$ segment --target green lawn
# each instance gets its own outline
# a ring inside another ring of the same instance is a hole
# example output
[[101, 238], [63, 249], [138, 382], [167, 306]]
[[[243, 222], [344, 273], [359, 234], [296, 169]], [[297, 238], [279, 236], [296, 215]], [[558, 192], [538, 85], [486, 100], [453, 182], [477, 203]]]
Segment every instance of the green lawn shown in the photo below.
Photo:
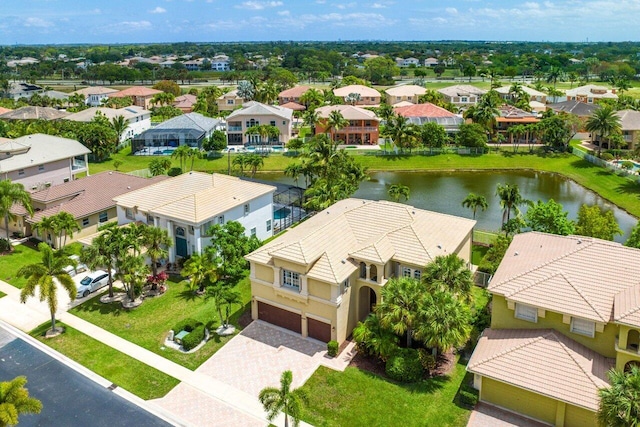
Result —
[[472, 247], [472, 264], [477, 265], [479, 265], [482, 259], [488, 250], [490, 248], [486, 246], [474, 245]]
[[[219, 318], [212, 300], [204, 297], [197, 297], [182, 284], [169, 282], [167, 292], [162, 296], [145, 300], [141, 306], [131, 311], [124, 310], [119, 303], [103, 304], [95, 297], [70, 311], [72, 313], [123, 338], [190, 369], [195, 369], [210, 357], [230, 339], [230, 337], [220, 338], [214, 333], [212, 338], [197, 353], [185, 354], [172, 349], [163, 347], [165, 336], [178, 322], [189, 317], [210, 325], [209, 330], [215, 329], [219, 324]], [[237, 286], [244, 306], [234, 306], [235, 312], [230, 320], [237, 326], [238, 317], [249, 307], [250, 296], [250, 281], [246, 278]]]
[[22, 245], [15, 246], [13, 252], [0, 256], [0, 279], [18, 288], [22, 288], [26, 282], [26, 279], [17, 277], [17, 272], [22, 266], [40, 262], [41, 258], [39, 251], [28, 245], [20, 244]]
[[0, 292], [0, 298], [4, 297], [5, 296], [7, 295], [1, 291]]
[[48, 322], [31, 331], [31, 335], [50, 347], [56, 350], [122, 388], [146, 400], [162, 397], [178, 384], [178, 380], [159, 371], [92, 338], [66, 325], [66, 332], [58, 337], [47, 339], [43, 337], [43, 332], [51, 326]]
[[344, 372], [338, 372], [321, 366], [302, 388], [308, 393], [310, 400], [305, 410], [303, 420], [319, 427], [334, 426], [466, 426], [470, 412], [455, 402], [455, 397], [465, 376], [465, 365], [458, 362], [448, 376], [432, 378], [419, 383], [406, 385], [394, 383], [374, 374], [352, 367], [347, 367]]

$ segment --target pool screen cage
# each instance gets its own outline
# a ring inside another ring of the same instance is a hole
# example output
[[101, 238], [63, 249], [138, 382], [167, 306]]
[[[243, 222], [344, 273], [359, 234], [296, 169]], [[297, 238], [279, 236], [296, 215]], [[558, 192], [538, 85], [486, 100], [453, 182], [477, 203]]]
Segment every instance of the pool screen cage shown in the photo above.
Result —
[[311, 213], [303, 208], [305, 202], [304, 189], [299, 187], [291, 186], [274, 194], [273, 211], [274, 235], [305, 219]]

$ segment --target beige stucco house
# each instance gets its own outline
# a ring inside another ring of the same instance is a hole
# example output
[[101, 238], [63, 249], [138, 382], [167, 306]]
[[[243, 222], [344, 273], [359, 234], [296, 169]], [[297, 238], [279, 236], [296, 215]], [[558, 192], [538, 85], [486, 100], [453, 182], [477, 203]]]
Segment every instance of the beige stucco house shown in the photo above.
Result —
[[219, 111], [232, 111], [242, 106], [245, 100], [237, 94], [237, 90], [232, 90], [220, 96], [216, 100], [217, 105]]
[[349, 103], [348, 100], [348, 96], [352, 94], [356, 94], [360, 96], [360, 99], [353, 105], [375, 106], [379, 105], [381, 101], [381, 94], [375, 89], [362, 85], [350, 85], [338, 88], [333, 90], [334, 95], [343, 99], [345, 104]]
[[416, 85], [402, 85], [398, 86], [395, 86], [385, 90], [386, 98], [388, 105], [394, 105], [404, 101], [406, 102], [410, 102], [414, 104], [418, 104], [420, 96], [425, 94], [426, 90], [424, 87]]
[[640, 363], [640, 283], [640, 250], [623, 246], [617, 243], [581, 236], [561, 236], [532, 232], [515, 236], [487, 289], [493, 294], [491, 328], [485, 330], [466, 368], [474, 374], [474, 383], [483, 401], [555, 426], [595, 427], [599, 400], [598, 389], [608, 386], [606, 372], [612, 368], [623, 370]]
[[444, 96], [445, 101], [446, 101], [464, 109], [477, 104], [481, 96], [487, 93], [487, 91], [471, 85], [455, 85], [436, 90]]
[[616, 112], [616, 114], [620, 119], [621, 129], [624, 140], [627, 145], [625, 148], [631, 150], [635, 150], [640, 142], [640, 112], [633, 110], [621, 110]]
[[428, 211], [397, 203], [356, 199], [345, 199], [318, 213], [247, 256], [250, 263], [250, 276], [252, 291], [252, 318], [265, 321], [321, 341], [337, 340], [340, 344], [350, 335], [357, 322], [364, 319], [381, 297], [381, 290], [390, 278], [401, 276], [420, 277], [423, 267], [437, 256], [455, 253], [468, 262], [471, 255], [471, 235], [476, 221]]
[[[228, 145], [235, 145], [248, 144], [251, 145], [285, 145], [289, 140], [292, 133], [292, 124], [293, 110], [280, 106], [273, 106], [253, 101], [242, 104], [242, 108], [233, 111], [227, 118], [227, 127]], [[275, 126], [280, 132], [278, 136], [270, 138], [269, 141], [264, 141], [262, 136], [247, 134], [247, 130], [252, 126], [267, 125]]]

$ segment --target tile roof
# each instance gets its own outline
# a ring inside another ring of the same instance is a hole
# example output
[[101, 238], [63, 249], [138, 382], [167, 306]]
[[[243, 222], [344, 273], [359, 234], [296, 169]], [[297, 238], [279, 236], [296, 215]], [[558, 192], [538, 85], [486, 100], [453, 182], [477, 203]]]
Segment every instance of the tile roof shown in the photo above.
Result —
[[606, 372], [615, 366], [615, 360], [607, 358], [552, 329], [535, 329], [531, 330], [511, 329], [486, 329], [479, 341], [467, 366], [468, 371], [581, 407], [594, 411], [598, 409], [598, 388], [608, 387]]
[[7, 172], [21, 169], [37, 165], [50, 163], [59, 160], [65, 159], [90, 153], [90, 150], [76, 140], [43, 134], [33, 134], [24, 136], [0, 144], [0, 153], [15, 151], [11, 157], [0, 157], [0, 172]]
[[589, 116], [597, 109], [601, 108], [599, 104], [589, 104], [581, 101], [573, 100], [569, 100], [561, 102], [547, 105], [549, 109], [550, 108], [557, 112], [565, 112], [577, 115], [578, 116]]
[[117, 89], [109, 88], [101, 86], [90, 86], [88, 87], [71, 92], [71, 94], [79, 94], [83, 95], [87, 97], [91, 95], [101, 95], [114, 93], [119, 92]]
[[386, 93], [391, 96], [411, 96], [422, 95], [426, 93], [426, 89], [424, 87], [416, 85], [401, 85], [397, 86], [391, 87], [385, 90]]
[[299, 85], [301, 86], [296, 86], [292, 88], [281, 91], [278, 96], [280, 98], [284, 97], [291, 98], [298, 98], [308, 91], [311, 87], [309, 86]]
[[[515, 236], [488, 287], [489, 291], [513, 301], [589, 320], [606, 323], [613, 320], [615, 295], [640, 284], [640, 249], [630, 248], [617, 243], [581, 236], [560, 236], [534, 232], [529, 232]], [[622, 293], [626, 297], [632, 298], [633, 294]], [[632, 307], [632, 302], [622, 307]], [[625, 266], [618, 269], [614, 266]]]
[[402, 116], [407, 117], [458, 117], [457, 115], [445, 109], [435, 105], [431, 103], [424, 103], [422, 104], [417, 104], [409, 106], [401, 107], [395, 107], [393, 111]]
[[114, 198], [118, 205], [131, 208], [137, 207], [140, 211], [147, 212], [197, 225], [210, 220], [232, 208], [269, 193], [274, 192], [276, 188], [268, 185], [260, 184], [221, 174], [209, 174], [198, 172], [190, 172], [166, 180], [156, 184]]
[[116, 205], [113, 198], [169, 178], [165, 176], [159, 176], [149, 179], [123, 173], [107, 171], [58, 185], [31, 194], [33, 200], [42, 203], [51, 204], [61, 200], [66, 200], [44, 210], [36, 212], [32, 218], [26, 218], [28, 222], [34, 223], [39, 222], [42, 218], [51, 216], [61, 211], [69, 212], [77, 219], [112, 208]]
[[243, 104], [241, 108], [233, 111], [227, 118], [228, 121], [239, 116], [248, 116], [271, 115], [279, 116], [286, 119], [291, 120], [293, 114], [293, 110], [279, 106], [266, 105], [255, 101], [251, 101]]
[[68, 116], [70, 113], [53, 108], [34, 106], [26, 106], [5, 113], [0, 115], [0, 119], [11, 120], [32, 120], [36, 119], [53, 120], [59, 119]]
[[614, 320], [619, 323], [623, 323], [635, 327], [640, 327], [640, 284], [628, 288], [615, 295], [614, 302]]
[[179, 108], [192, 108], [193, 106], [197, 101], [197, 97], [193, 95], [189, 94], [186, 94], [175, 98], [173, 103], [174, 107]]
[[128, 88], [115, 93], [108, 94], [109, 97], [118, 97], [135, 96], [139, 96], [146, 97], [153, 96], [157, 94], [162, 93], [162, 91], [142, 86], [135, 86]]
[[185, 114], [174, 117], [161, 123], [145, 132], [155, 133], [160, 130], [193, 129], [203, 132], [208, 132], [221, 124], [221, 120], [213, 118], [206, 117], [201, 114], [194, 112]]
[[0, 115], [6, 113], [13, 111], [13, 110], [8, 108], [0, 107]]
[[404, 107], [415, 105], [413, 102], [407, 101], [401, 101], [394, 103], [392, 106], [393, 108]]
[[347, 105], [331, 105], [329, 106], [320, 107], [315, 110], [319, 118], [328, 118], [332, 111], [339, 111], [345, 119], [350, 120], [368, 120], [379, 121], [375, 113], [369, 110], [355, 106]]
[[381, 97], [380, 93], [375, 89], [366, 86], [360, 85], [351, 85], [333, 89], [334, 96], [345, 97], [352, 93], [357, 93], [364, 97]]
[[122, 116], [129, 121], [134, 118], [137, 118], [146, 115], [150, 115], [152, 111], [145, 110], [144, 108], [136, 106], [128, 106], [123, 108], [118, 109], [103, 107], [91, 107], [65, 117], [66, 120], [81, 122], [91, 122], [98, 112], [110, 120], [118, 116]]
[[487, 91], [470, 85], [454, 85], [443, 88], [436, 90], [439, 92], [450, 97], [460, 96], [479, 95], [477, 96], [483, 95], [487, 93]]
[[585, 96], [593, 98], [606, 98], [617, 99], [618, 95], [616, 94], [610, 89], [604, 86], [590, 84], [570, 89], [565, 91], [566, 95], [574, 97], [579, 96]]
[[620, 118], [621, 130], [640, 130], [640, 112], [632, 110], [620, 110], [615, 113]]
[[475, 225], [475, 221], [419, 209], [408, 205], [383, 201], [372, 201], [352, 198], [340, 201], [275, 239], [247, 256], [248, 260], [268, 265], [276, 258], [307, 266], [312, 277], [332, 283], [339, 283], [356, 270], [359, 259], [384, 264], [391, 259], [413, 265], [425, 265], [437, 256], [455, 252]]
[[290, 109], [296, 111], [302, 111], [306, 109], [307, 108], [303, 105], [299, 104], [295, 102], [288, 102], [283, 104], [282, 103], [281, 107]]

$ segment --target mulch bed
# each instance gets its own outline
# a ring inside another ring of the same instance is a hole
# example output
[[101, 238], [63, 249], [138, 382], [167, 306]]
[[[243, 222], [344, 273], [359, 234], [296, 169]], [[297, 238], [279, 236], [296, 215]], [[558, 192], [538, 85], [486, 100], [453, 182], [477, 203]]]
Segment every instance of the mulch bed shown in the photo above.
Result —
[[[376, 358], [357, 353], [349, 365], [365, 371], [370, 372], [383, 377], [389, 379], [385, 372], [385, 363]], [[443, 376], [449, 374], [455, 366], [455, 355], [453, 351], [438, 355], [436, 368], [430, 373], [429, 377]]]

